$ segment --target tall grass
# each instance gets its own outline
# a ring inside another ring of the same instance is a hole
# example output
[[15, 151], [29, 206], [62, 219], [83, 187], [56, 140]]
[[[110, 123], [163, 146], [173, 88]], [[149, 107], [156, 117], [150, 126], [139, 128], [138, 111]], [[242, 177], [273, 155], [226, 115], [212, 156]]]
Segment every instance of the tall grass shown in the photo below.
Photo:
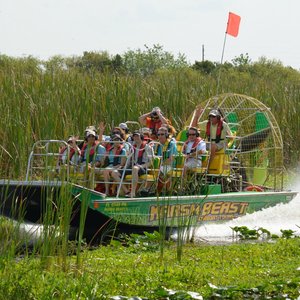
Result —
[[[120, 122], [128, 120], [137, 120], [140, 114], [148, 111], [155, 106], [159, 106], [165, 115], [170, 118], [175, 127], [180, 130], [186, 120], [197, 104], [215, 94], [218, 72], [206, 76], [201, 73], [190, 68], [185, 68], [174, 70], [158, 70], [155, 74], [147, 76], [119, 74], [107, 71], [102, 73], [95, 71], [84, 72], [80, 69], [72, 68], [68, 69], [60, 68], [45, 70], [40, 67], [40, 62], [34, 58], [18, 59], [13, 59], [6, 57], [0, 57], [0, 80], [1, 92], [0, 111], [1, 115], [0, 124], [0, 155], [1, 177], [19, 178], [24, 176], [29, 152], [32, 144], [36, 139], [64, 138], [70, 134], [82, 135], [85, 127], [92, 124], [96, 125], [101, 121], [105, 121], [108, 129]], [[282, 130], [285, 141], [286, 164], [293, 164], [299, 156], [300, 124], [299, 112], [300, 108], [300, 75], [297, 71], [277, 65], [261, 62], [246, 68], [230, 68], [222, 70], [219, 93], [232, 92], [249, 95], [262, 101], [271, 108], [277, 117]]]

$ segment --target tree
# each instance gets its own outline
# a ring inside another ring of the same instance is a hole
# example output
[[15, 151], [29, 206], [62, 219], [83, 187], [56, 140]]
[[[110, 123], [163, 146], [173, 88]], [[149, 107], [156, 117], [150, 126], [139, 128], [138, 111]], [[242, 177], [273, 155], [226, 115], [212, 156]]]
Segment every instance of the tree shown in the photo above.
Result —
[[130, 50], [124, 53], [123, 58], [123, 62], [125, 71], [131, 74], [138, 74], [147, 75], [154, 74], [155, 70], [162, 69], [167, 69], [184, 68], [189, 66], [186, 60], [185, 55], [179, 53], [177, 58], [173, 57], [175, 56], [169, 52], [163, 50], [163, 47], [157, 44], [152, 46], [152, 48], [145, 45], [145, 50], [138, 49], [134, 51], [135, 50]]
[[216, 66], [216, 64], [210, 61], [206, 60], [205, 61], [199, 62], [200, 61], [195, 61], [195, 63], [192, 67], [192, 68], [201, 72], [205, 74], [210, 74], [215, 70]]

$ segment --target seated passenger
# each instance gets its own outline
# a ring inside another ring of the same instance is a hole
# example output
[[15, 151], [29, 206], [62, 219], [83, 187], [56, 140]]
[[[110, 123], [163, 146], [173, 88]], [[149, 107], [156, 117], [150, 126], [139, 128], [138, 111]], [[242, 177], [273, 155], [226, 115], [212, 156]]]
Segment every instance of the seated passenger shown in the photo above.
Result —
[[124, 141], [125, 140], [127, 142], [132, 143], [133, 141], [132, 142], [131, 132], [130, 132], [128, 127], [126, 123], [120, 123], [118, 127], [120, 128], [124, 131], [125, 135]]
[[[58, 166], [65, 165], [68, 163], [71, 165], [77, 166], [80, 161], [80, 154], [81, 152], [77, 144], [78, 137], [73, 136], [69, 136], [68, 140], [67, 141], [68, 146], [65, 146], [60, 149], [58, 162]], [[69, 156], [68, 158], [68, 154], [69, 152]], [[68, 149], [69, 147], [69, 151]]]
[[144, 127], [140, 129], [141, 134], [144, 136], [144, 140], [147, 141], [148, 144], [151, 140], [151, 131], [148, 127]]
[[[208, 170], [216, 154], [216, 152], [222, 149], [226, 149], [227, 145], [227, 139], [226, 141], [227, 136], [232, 136], [231, 130], [226, 122], [222, 119], [220, 112], [216, 109], [214, 109], [209, 112], [208, 120], [198, 123], [198, 127], [205, 128], [207, 142], [207, 149], [210, 150], [210, 154]], [[203, 111], [204, 110], [198, 107], [196, 110], [194, 118], [192, 121], [192, 126], [197, 126], [197, 122]]]
[[174, 139], [175, 142], [176, 140], [176, 130], [173, 126], [169, 124], [169, 125], [166, 126], [168, 130], [169, 136], [169, 138]]
[[[142, 175], [146, 174], [149, 163], [149, 158], [147, 150], [147, 141], [144, 141], [144, 136], [138, 131], [133, 132], [133, 138], [134, 142], [133, 143], [134, 151], [133, 156], [127, 167], [124, 171], [125, 172], [124, 176], [132, 174], [132, 181], [131, 194], [125, 184], [122, 185], [122, 189], [126, 197], [136, 197], [136, 192], [138, 181], [138, 177]], [[112, 174], [112, 176], [116, 182], [119, 182], [123, 173], [123, 170], [115, 170]]]
[[[99, 125], [99, 141], [104, 143], [111, 139], [114, 134], [116, 134], [120, 135], [123, 140], [125, 141], [126, 137], [126, 132], [120, 127], [113, 127], [113, 128], [110, 133], [110, 135], [104, 135], [105, 127], [106, 127], [104, 123], [105, 122], [100, 122]], [[121, 124], [125, 124], [126, 125], [125, 123], [121, 123]]]
[[104, 161], [105, 148], [96, 140], [96, 135], [95, 131], [88, 130], [84, 133], [86, 133], [85, 140], [86, 141], [82, 148], [81, 153], [81, 172], [85, 172], [87, 167], [89, 171], [92, 167], [100, 167], [103, 165]]
[[157, 134], [159, 144], [154, 146], [154, 155], [161, 157], [161, 160], [158, 181], [158, 187], [157, 189], [158, 193], [161, 193], [163, 189], [167, 189], [170, 187], [170, 183], [171, 179], [173, 166], [174, 162], [173, 159], [174, 155], [177, 155], [177, 151], [176, 142], [172, 139], [169, 138], [168, 129], [165, 127], [160, 127]]
[[188, 140], [184, 143], [182, 152], [184, 153], [186, 157], [185, 159], [183, 173], [183, 178], [189, 169], [199, 168], [202, 166], [202, 154], [206, 154], [206, 144], [205, 142], [200, 136], [198, 129], [194, 127], [190, 127], [187, 132]]
[[105, 194], [108, 195], [110, 194], [110, 187], [111, 177], [114, 170], [120, 170], [124, 168], [126, 161], [126, 151], [124, 145], [122, 144], [124, 141], [119, 134], [114, 134], [111, 141], [113, 142], [108, 145], [106, 149], [105, 168], [103, 171], [104, 180], [105, 186]]
[[84, 141], [83, 141], [78, 145], [81, 150], [87, 141], [86, 139], [87, 133], [88, 132], [93, 131], [96, 137], [96, 140], [100, 139], [99, 138], [97, 134], [97, 131], [95, 126], [93, 125], [89, 125], [91, 126], [87, 126], [85, 129], [84, 134]]

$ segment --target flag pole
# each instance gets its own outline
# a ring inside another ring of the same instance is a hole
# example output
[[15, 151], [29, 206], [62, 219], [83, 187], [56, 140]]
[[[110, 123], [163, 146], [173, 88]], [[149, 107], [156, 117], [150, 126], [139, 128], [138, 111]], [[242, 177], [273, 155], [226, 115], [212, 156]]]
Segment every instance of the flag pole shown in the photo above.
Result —
[[221, 57], [220, 66], [218, 74], [217, 85], [217, 95], [219, 91], [220, 80], [221, 74], [221, 70], [223, 62], [224, 55], [226, 42], [227, 34], [227, 32], [225, 32], [225, 35], [223, 45], [222, 53]]
[[[222, 68], [224, 55], [226, 42], [227, 34], [237, 37], [238, 34], [241, 17], [231, 12], [229, 12], [226, 30], [224, 40], [222, 52], [220, 66], [217, 81], [217, 95], [219, 92], [220, 81], [221, 75], [221, 70]], [[216, 102], [215, 105], [216, 107]]]

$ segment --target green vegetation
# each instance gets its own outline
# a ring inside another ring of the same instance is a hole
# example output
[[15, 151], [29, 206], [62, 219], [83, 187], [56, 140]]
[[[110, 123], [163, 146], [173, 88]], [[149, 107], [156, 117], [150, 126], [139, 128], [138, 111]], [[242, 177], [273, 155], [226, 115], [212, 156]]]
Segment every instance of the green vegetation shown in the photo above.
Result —
[[249, 95], [262, 101], [276, 114], [284, 139], [285, 165], [292, 166], [299, 158], [300, 122], [299, 114], [300, 108], [300, 73], [289, 67], [284, 67], [280, 62], [272, 61], [262, 58], [257, 62], [252, 62], [246, 54], [234, 59], [232, 63], [225, 62], [222, 66], [211, 62], [197, 62], [193, 65], [188, 64], [182, 54], [177, 59], [163, 50], [161, 46], [156, 45], [152, 48], [127, 52], [122, 55], [111, 56], [105, 52], [97, 53], [85, 52], [82, 57], [63, 58], [56, 57], [44, 62], [32, 57], [22, 58], [13, 58], [0, 55], [0, 78], [1, 94], [0, 111], [1, 115], [0, 172], [1, 177], [19, 178], [24, 176], [30, 147], [35, 140], [53, 138], [60, 139], [65, 138], [70, 134], [82, 135], [84, 128], [88, 125], [105, 121], [108, 129], [112, 126], [126, 120], [137, 120], [139, 115], [159, 105], [166, 116], [169, 116], [174, 126], [180, 129], [197, 104], [216, 94], [219, 75], [221, 80], [217, 93], [232, 92]]
[[[294, 299], [299, 296], [300, 280], [299, 262], [300, 248], [300, 238], [278, 238], [275, 243], [237, 244], [217, 246], [186, 244], [183, 250], [183, 254], [180, 263], [176, 257], [176, 245], [171, 242], [165, 243], [163, 257], [161, 256], [159, 235], [157, 234], [142, 236], [133, 235], [129, 237], [125, 236], [119, 241], [112, 241], [109, 246], [103, 246], [91, 251], [87, 249], [81, 252], [80, 258], [83, 264], [77, 264], [78, 256], [68, 256], [63, 259], [59, 253], [50, 255], [41, 260], [37, 251], [32, 255], [28, 253], [22, 257], [0, 255], [0, 299], [109, 299], [113, 296], [133, 297], [138, 296], [144, 299], [199, 299], [199, 294], [206, 299], [267, 299]], [[76, 245], [69, 244], [69, 250], [75, 249]]]
[[[182, 54], [177, 58], [164, 51], [160, 45], [145, 50], [129, 51], [121, 55], [111, 56], [106, 52], [85, 52], [82, 57], [54, 57], [48, 61], [40, 61], [34, 57], [20, 58], [0, 56], [1, 115], [0, 124], [0, 178], [24, 178], [29, 152], [34, 141], [41, 139], [62, 139], [71, 134], [82, 135], [85, 126], [104, 121], [108, 130], [114, 125], [127, 120], [137, 120], [138, 116], [155, 106], [159, 106], [177, 129], [181, 128], [198, 103], [218, 93], [231, 92], [249, 95], [262, 101], [274, 111], [281, 128], [284, 139], [285, 165], [292, 166], [299, 158], [300, 124], [299, 112], [300, 80], [299, 72], [278, 62], [262, 58], [254, 64], [246, 54], [222, 65], [206, 61], [189, 65]], [[159, 234], [141, 236], [122, 237], [120, 241], [113, 241], [107, 246], [90, 251], [81, 239], [82, 231], [78, 234], [79, 243], [68, 241], [70, 206], [62, 200], [61, 215], [57, 216], [55, 227], [49, 225], [53, 216], [50, 212], [41, 234], [42, 240], [32, 244], [33, 234], [22, 234], [19, 225], [0, 217], [0, 299], [106, 299], [118, 295], [126, 297], [137, 296], [149, 299], [197, 299], [198, 295], [187, 292], [195, 292], [208, 299], [226, 298], [231, 299], [256, 298], [298, 298], [300, 285], [299, 261], [300, 243], [291, 230], [282, 230], [282, 239], [261, 228], [255, 231], [244, 227], [232, 228], [239, 239], [277, 238], [275, 243], [235, 244], [228, 246], [215, 246], [184, 244], [183, 234], [176, 244], [164, 241]], [[84, 209], [80, 221], [85, 223]], [[221, 79], [217, 88], [219, 75]]]

